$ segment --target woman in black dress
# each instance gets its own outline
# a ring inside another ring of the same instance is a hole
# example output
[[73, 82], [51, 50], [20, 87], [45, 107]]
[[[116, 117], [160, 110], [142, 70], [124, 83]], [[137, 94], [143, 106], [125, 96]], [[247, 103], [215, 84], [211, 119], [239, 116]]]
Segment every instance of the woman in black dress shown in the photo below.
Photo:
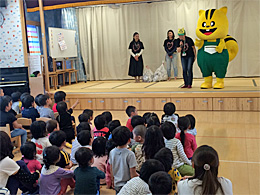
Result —
[[144, 49], [143, 43], [141, 42], [139, 38], [139, 35], [136, 31], [133, 36], [133, 41], [130, 43], [129, 48], [128, 48], [131, 55], [130, 60], [129, 71], [128, 75], [131, 76], [135, 77], [135, 82], [140, 82], [140, 77], [143, 76], [143, 62], [142, 53]]

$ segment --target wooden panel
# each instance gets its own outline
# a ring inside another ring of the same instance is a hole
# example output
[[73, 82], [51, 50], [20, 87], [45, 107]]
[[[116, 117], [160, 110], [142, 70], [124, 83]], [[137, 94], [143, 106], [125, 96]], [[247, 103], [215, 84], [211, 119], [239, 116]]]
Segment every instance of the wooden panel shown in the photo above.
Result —
[[96, 107], [96, 99], [80, 99], [80, 106], [81, 110], [88, 109], [95, 109]]
[[132, 105], [136, 107], [137, 110], [140, 110], [142, 106], [141, 107], [142, 102], [142, 98], [132, 98]]
[[164, 109], [163, 108], [166, 103], [171, 101], [171, 99], [169, 98], [154, 98], [154, 109], [152, 109], [157, 111], [160, 110], [160, 111]]
[[154, 103], [154, 99], [156, 98], [141, 98], [141, 104], [139, 110], [154, 110], [154, 106], [155, 108]]
[[213, 98], [213, 103], [212, 101], [213, 106], [213, 110], [220, 110], [231, 111], [242, 110], [242, 104], [240, 103], [238, 98]]
[[103, 98], [97, 98], [96, 101], [96, 109], [99, 110], [104, 110], [105, 108], [105, 99]]
[[176, 111], [181, 110], [194, 110], [194, 98], [171, 98], [171, 102], [173, 102], [174, 103], [176, 107]]
[[239, 98], [240, 104], [242, 104], [242, 110], [247, 111], [260, 111], [260, 98]]
[[194, 110], [212, 110], [212, 98], [195, 98], [194, 101]]

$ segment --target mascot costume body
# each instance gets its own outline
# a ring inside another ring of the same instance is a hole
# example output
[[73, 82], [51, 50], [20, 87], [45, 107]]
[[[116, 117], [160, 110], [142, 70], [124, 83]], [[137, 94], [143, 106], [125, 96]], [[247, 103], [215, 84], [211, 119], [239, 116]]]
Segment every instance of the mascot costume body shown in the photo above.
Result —
[[198, 48], [197, 61], [203, 75], [205, 82], [201, 86], [202, 89], [212, 88], [212, 78], [212, 73], [215, 72], [217, 81], [214, 85], [213, 88], [218, 89], [224, 88], [224, 79], [226, 74], [229, 61], [233, 60], [236, 55], [238, 51], [238, 45], [235, 39], [228, 35], [228, 20], [226, 15], [227, 11], [227, 7], [224, 7], [217, 10], [216, 9], [202, 10], [199, 11], [199, 19], [197, 24], [196, 35], [200, 40], [196, 39], [195, 44]]

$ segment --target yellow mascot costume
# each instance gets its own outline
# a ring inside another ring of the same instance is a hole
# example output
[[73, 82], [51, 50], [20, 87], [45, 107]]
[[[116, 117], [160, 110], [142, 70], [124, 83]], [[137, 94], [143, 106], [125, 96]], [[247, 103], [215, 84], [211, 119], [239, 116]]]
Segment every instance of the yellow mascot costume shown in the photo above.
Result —
[[215, 72], [217, 81], [214, 85], [213, 88], [218, 89], [224, 88], [224, 79], [226, 74], [229, 61], [233, 60], [237, 54], [238, 50], [238, 45], [235, 39], [228, 35], [228, 30], [229, 26], [227, 17], [226, 15], [227, 11], [227, 7], [223, 7], [219, 9], [199, 10], [199, 19], [197, 25], [196, 34], [199, 39], [200, 40], [196, 39], [195, 44], [198, 48], [197, 61], [203, 75], [205, 82], [201, 86], [202, 89], [207, 89], [212, 88], [212, 78], [212, 73]]

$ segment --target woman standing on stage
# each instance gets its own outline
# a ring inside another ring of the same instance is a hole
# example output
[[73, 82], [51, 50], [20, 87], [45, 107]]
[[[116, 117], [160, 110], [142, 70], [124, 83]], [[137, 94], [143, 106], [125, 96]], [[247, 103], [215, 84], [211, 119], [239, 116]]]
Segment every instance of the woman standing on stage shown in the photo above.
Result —
[[177, 50], [176, 52], [177, 46], [177, 40], [175, 39], [174, 32], [171, 30], [170, 29], [167, 33], [167, 38], [164, 42], [164, 45], [163, 45], [166, 52], [166, 57], [165, 57], [167, 65], [167, 70], [168, 78], [169, 82], [171, 78], [171, 67], [173, 67], [174, 73], [174, 77], [176, 81], [178, 73], [177, 62]]
[[135, 77], [135, 82], [140, 82], [140, 77], [143, 76], [143, 60], [142, 55], [144, 48], [143, 43], [140, 41], [139, 36], [139, 35], [136, 31], [133, 35], [133, 41], [130, 43], [129, 48], [128, 48], [131, 55], [130, 60], [129, 71], [128, 75], [134, 77]]

